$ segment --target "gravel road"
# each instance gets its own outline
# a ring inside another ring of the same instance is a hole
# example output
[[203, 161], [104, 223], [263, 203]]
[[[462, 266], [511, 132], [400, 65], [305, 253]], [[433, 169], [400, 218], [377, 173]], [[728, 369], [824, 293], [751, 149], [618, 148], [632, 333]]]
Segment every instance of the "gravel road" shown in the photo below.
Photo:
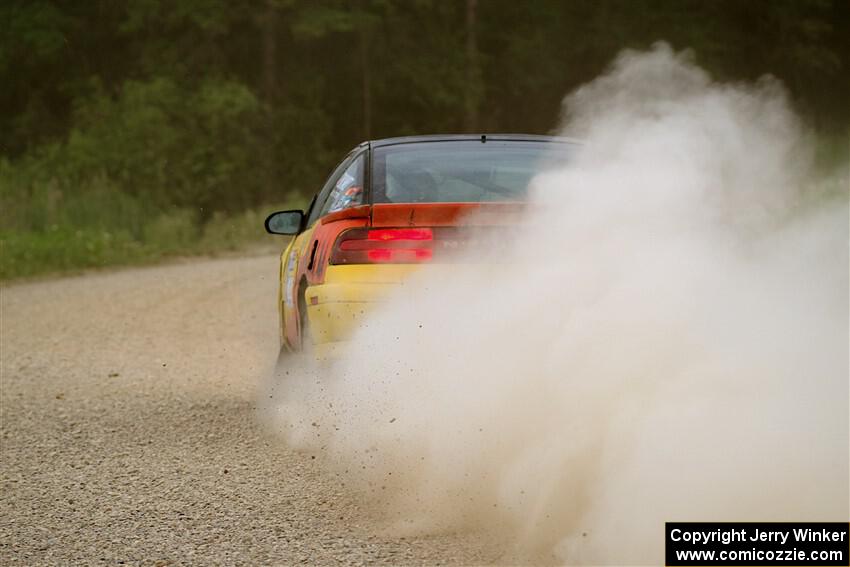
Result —
[[478, 534], [394, 537], [371, 511], [367, 500], [346, 491], [339, 480], [321, 468], [320, 460], [289, 449], [264, 426], [256, 405], [277, 351], [275, 300], [277, 257], [267, 255], [247, 258], [193, 261], [172, 265], [5, 286], [0, 291], [2, 377], [0, 387], [0, 565], [137, 564], [153, 565], [206, 564], [477, 564], [497, 562], [499, 555]]

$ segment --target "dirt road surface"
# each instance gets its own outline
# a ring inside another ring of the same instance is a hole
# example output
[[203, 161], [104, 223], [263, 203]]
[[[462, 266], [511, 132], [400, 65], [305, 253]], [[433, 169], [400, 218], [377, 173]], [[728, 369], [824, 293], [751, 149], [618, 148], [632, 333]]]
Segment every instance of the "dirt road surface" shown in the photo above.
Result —
[[277, 258], [269, 255], [251, 258], [210, 260], [6, 286], [0, 290], [2, 324], [0, 402], [0, 565], [137, 564], [153, 565], [206, 564], [483, 564], [498, 560], [492, 548], [476, 535], [393, 536], [369, 510], [369, 502], [349, 492], [310, 455], [291, 451], [258, 417], [257, 402], [277, 352], [275, 301]]

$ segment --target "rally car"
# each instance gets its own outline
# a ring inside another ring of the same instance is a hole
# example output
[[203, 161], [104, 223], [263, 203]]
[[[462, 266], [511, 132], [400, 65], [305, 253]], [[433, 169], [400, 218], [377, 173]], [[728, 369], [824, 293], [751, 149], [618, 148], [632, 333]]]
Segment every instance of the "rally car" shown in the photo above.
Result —
[[447, 270], [459, 250], [469, 247], [475, 228], [496, 230], [513, 225], [521, 215], [530, 179], [547, 164], [567, 156], [576, 142], [562, 138], [528, 135], [451, 135], [395, 138], [363, 142], [353, 149], [338, 165], [305, 211], [294, 210], [274, 212], [264, 221], [269, 233], [295, 236], [281, 254], [278, 302], [282, 353], [312, 348], [320, 356], [333, 353], [339, 343], [346, 340], [376, 302], [382, 301], [415, 270]]

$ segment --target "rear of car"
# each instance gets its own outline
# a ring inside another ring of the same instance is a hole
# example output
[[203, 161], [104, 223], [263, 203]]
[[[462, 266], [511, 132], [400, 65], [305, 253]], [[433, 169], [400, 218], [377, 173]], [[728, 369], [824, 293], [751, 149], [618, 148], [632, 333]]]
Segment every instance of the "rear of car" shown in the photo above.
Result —
[[542, 170], [568, 157], [574, 143], [564, 139], [538, 136], [429, 136], [375, 141], [361, 144], [338, 166], [307, 211], [296, 237], [282, 255], [280, 299], [282, 343], [292, 350], [311, 344], [320, 356], [333, 353], [339, 342], [347, 340], [379, 302], [383, 301], [415, 271], [450, 271], [461, 250], [464, 258], [474, 257], [476, 243], [483, 235], [507, 238], [522, 214], [530, 180]]

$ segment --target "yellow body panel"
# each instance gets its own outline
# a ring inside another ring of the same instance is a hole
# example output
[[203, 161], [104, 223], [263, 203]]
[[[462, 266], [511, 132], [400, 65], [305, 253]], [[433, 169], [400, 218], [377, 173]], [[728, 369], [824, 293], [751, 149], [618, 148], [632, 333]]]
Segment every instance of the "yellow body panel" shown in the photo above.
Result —
[[278, 295], [277, 302], [279, 313], [281, 344], [283, 344], [288, 318], [290, 326], [294, 323], [293, 319], [295, 312], [295, 287], [298, 282], [294, 279], [298, 262], [303, 255], [316, 227], [316, 222], [313, 225], [292, 239], [288, 245], [281, 254]]
[[306, 291], [307, 309], [312, 341], [316, 345], [346, 341], [360, 325], [368, 324], [365, 319], [374, 309], [377, 304], [386, 300], [404, 281], [411, 274], [425, 266], [408, 264], [372, 264], [368, 265], [354, 265], [328, 266], [323, 284], [310, 286]]

